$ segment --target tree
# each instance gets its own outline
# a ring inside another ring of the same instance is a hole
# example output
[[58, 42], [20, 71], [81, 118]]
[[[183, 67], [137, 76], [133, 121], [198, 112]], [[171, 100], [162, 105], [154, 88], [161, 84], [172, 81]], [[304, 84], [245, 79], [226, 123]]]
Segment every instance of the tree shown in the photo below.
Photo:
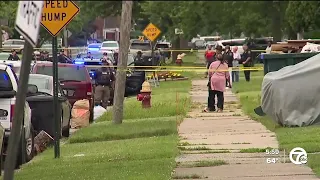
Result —
[[289, 23], [289, 24], [294, 31], [303, 36], [303, 32], [313, 27], [313, 28], [318, 27], [317, 24], [319, 17], [320, 13], [318, 8], [320, 4], [318, 1], [290, 1], [286, 10], [286, 18]]

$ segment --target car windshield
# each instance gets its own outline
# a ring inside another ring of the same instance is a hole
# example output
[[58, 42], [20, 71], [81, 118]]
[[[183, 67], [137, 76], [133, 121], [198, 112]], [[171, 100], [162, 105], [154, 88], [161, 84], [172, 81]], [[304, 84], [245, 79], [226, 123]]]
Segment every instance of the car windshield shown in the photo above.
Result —
[[94, 45], [89, 45], [88, 48], [100, 48], [100, 45], [98, 44], [92, 44]]
[[9, 76], [5, 70], [0, 70], [0, 90], [5, 91], [9, 91], [13, 90], [12, 84]]
[[4, 53], [0, 53], [0, 60], [7, 60], [10, 54]]
[[156, 44], [156, 48], [169, 48], [169, 44]]
[[47, 92], [51, 90], [50, 87], [50, 83], [49, 79], [41, 77], [29, 76], [29, 80], [28, 84], [32, 84], [37, 86], [38, 87], [38, 91], [43, 92]]
[[[59, 80], [69, 80], [82, 81], [86, 81], [87, 79], [87, 73], [85, 67], [69, 66], [59, 66], [58, 69], [58, 76]], [[53, 75], [52, 70], [52, 66], [39, 66], [36, 71], [36, 74], [42, 74], [51, 76]]]
[[113, 42], [106, 42], [102, 44], [102, 47], [118, 47], [118, 44]]
[[148, 43], [132, 43], [130, 47], [130, 49], [143, 50], [151, 50], [151, 45]]
[[128, 57], [127, 66], [133, 66], [134, 64], [134, 58], [132, 54], [129, 54]]

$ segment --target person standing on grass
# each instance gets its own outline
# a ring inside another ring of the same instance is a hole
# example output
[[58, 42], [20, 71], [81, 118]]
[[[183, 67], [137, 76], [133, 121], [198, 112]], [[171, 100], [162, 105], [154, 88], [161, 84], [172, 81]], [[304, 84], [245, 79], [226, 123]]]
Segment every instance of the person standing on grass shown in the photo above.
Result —
[[[225, 47], [225, 51], [223, 55], [223, 60], [228, 64], [229, 70], [229, 75], [231, 76], [231, 80], [232, 78], [231, 73], [232, 75], [233, 59], [233, 52], [231, 50], [229, 45], [226, 45]], [[228, 85], [228, 81], [226, 81], [226, 87], [230, 86]]]
[[[247, 47], [249, 46], [245, 44], [244, 46], [243, 44], [243, 49], [244, 51], [241, 58], [241, 62], [245, 68], [253, 67], [252, 66], [252, 55], [251, 50]], [[244, 73], [246, 81], [249, 82], [250, 80], [250, 70], [244, 70]]]
[[[238, 47], [236, 46], [234, 47], [233, 48], [233, 59], [232, 64], [234, 68], [239, 67], [239, 61], [241, 60], [241, 56], [239, 52], [238, 51]], [[233, 69], [232, 74], [232, 82], [239, 82], [239, 68], [235, 69]]]
[[[206, 51], [204, 57], [205, 55], [207, 69], [209, 69], [210, 65], [214, 60], [215, 53], [212, 49], [212, 47], [213, 46], [209, 45], [207, 50]], [[205, 78], [207, 78], [208, 74], [208, 72], [205, 73]]]
[[[217, 61], [212, 62], [209, 68], [208, 72], [209, 76], [208, 89], [209, 93], [208, 100], [208, 107], [203, 111], [206, 112], [213, 112], [216, 110], [215, 107], [215, 96], [217, 96], [217, 108], [218, 108], [217, 112], [222, 112], [223, 110], [224, 102], [224, 98], [225, 84], [226, 80], [230, 80], [230, 78], [228, 70], [228, 65], [223, 60], [223, 55], [221, 54], [217, 54]], [[230, 88], [231, 88], [231, 84], [229, 83]]]

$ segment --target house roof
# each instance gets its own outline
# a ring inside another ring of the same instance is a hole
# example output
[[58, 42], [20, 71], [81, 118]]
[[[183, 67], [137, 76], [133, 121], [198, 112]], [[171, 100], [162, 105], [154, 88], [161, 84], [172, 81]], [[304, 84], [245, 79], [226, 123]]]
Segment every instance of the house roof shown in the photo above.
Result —
[[120, 26], [121, 16], [111, 16], [104, 18], [104, 26], [105, 30], [107, 28], [120, 28]]

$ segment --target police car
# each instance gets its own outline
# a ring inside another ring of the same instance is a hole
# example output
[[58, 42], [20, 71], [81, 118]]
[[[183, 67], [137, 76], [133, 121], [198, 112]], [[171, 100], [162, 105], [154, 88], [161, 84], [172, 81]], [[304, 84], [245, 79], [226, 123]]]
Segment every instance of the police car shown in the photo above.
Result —
[[[89, 52], [87, 53], [82, 53], [77, 55], [77, 56], [73, 61], [74, 64], [83, 65], [101, 65], [102, 63], [103, 56], [104, 56], [102, 52], [90, 52], [90, 56], [89, 57]], [[113, 52], [111, 51], [109, 52], [105, 52], [107, 53], [107, 57], [114, 63]]]

